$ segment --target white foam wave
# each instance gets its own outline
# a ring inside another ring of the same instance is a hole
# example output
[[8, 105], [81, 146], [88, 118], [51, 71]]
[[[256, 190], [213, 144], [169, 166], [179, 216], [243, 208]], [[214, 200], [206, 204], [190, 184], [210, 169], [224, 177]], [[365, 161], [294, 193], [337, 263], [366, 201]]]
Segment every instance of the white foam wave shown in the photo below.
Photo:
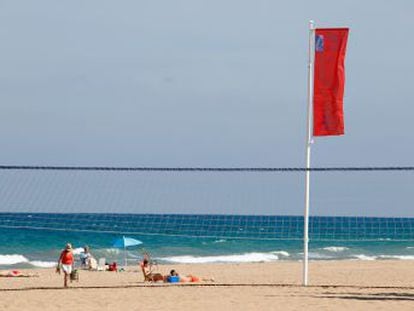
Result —
[[120, 253], [120, 249], [116, 248], [109, 248], [104, 250], [106, 251], [104, 252], [108, 252], [107, 253], [116, 255]]
[[287, 257], [291, 256], [290, 255], [288, 252], [284, 251], [275, 251], [270, 253], [273, 253], [271, 254], [279, 255]]
[[358, 259], [361, 260], [366, 260], [370, 261], [378, 259], [377, 258], [377, 256], [370, 256], [362, 254], [357, 254], [359, 255], [353, 255], [353, 257]]
[[414, 247], [405, 247], [408, 249], [414, 249]]
[[176, 256], [170, 257], [159, 258], [157, 259], [175, 263], [220, 263], [218, 262], [225, 263], [236, 263], [259, 262], [269, 262], [278, 260], [280, 258], [276, 254], [270, 253], [246, 253], [244, 254], [225, 255], [217, 256], [193, 256], [189, 255], [185, 256]]
[[220, 240], [216, 240], [212, 243], [223, 243], [227, 241], [224, 239], [218, 239]]
[[380, 255], [379, 258], [386, 259], [391, 259], [408, 260], [414, 260], [414, 256], [412, 255]]
[[[309, 255], [308, 255], [310, 259], [333, 259], [334, 257], [327, 255], [315, 252], [309, 252]], [[301, 254], [303, 254], [302, 252]]]
[[55, 262], [37, 261], [30, 261], [29, 263], [34, 266], [36, 267], [47, 268], [51, 268], [56, 266], [58, 264]]
[[76, 249], [72, 249], [74, 250], [72, 251], [74, 255], [80, 255], [84, 250], [84, 248], [74, 248]]
[[137, 259], [140, 259], [144, 256], [140, 255], [137, 255], [131, 252], [127, 252], [127, 256], [130, 257]]
[[20, 263], [25, 263], [29, 261], [27, 258], [22, 255], [16, 254], [12, 254], [14, 255], [0, 255], [0, 265], [12, 265]]
[[322, 249], [324, 250], [332, 252], [340, 252], [350, 249], [346, 247], [331, 246], [330, 247], [326, 247]]

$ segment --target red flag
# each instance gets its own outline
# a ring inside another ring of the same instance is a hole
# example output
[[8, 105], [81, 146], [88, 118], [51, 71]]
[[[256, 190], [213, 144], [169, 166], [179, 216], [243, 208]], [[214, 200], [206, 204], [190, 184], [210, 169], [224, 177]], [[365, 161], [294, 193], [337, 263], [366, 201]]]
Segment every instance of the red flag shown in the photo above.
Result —
[[313, 136], [344, 135], [343, 101], [345, 77], [344, 62], [349, 28], [327, 28], [325, 29], [316, 29], [315, 38], [315, 54], [314, 77], [313, 112]]

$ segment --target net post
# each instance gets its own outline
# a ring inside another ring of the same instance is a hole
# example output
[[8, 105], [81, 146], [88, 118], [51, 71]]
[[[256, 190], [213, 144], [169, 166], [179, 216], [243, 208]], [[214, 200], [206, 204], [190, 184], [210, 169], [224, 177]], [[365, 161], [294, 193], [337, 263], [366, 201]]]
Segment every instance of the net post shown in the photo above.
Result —
[[313, 73], [314, 69], [313, 65], [314, 57], [315, 28], [315, 24], [313, 20], [309, 20], [309, 36], [308, 75], [307, 98], [307, 122], [306, 149], [306, 161], [305, 184], [305, 198], [304, 221], [304, 237], [303, 244], [304, 242], [303, 263], [303, 278], [302, 285], [307, 287], [308, 283], [308, 255], [309, 233], [309, 219], [310, 175], [310, 166], [311, 152], [312, 136], [311, 132], [312, 128], [312, 118], [313, 96], [312, 92], [313, 88]]

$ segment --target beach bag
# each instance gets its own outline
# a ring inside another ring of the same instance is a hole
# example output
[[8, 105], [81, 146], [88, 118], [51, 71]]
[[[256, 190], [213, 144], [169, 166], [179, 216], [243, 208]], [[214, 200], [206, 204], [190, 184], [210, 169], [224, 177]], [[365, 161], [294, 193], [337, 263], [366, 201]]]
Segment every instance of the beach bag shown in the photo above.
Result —
[[70, 279], [71, 281], [75, 281], [79, 282], [79, 273], [77, 269], [74, 269], [70, 274]]
[[114, 271], [115, 273], [118, 269], [117, 268], [117, 264], [118, 263], [114, 262], [113, 263], [109, 265], [108, 270], [110, 271]]
[[167, 282], [170, 283], [178, 283], [180, 281], [179, 276], [171, 276], [171, 275], [167, 277]]

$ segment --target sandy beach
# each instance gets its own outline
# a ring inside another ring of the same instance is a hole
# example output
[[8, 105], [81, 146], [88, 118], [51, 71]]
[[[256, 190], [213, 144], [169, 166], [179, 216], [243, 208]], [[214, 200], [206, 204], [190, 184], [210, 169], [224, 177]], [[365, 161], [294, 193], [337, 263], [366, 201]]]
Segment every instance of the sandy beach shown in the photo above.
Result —
[[310, 263], [310, 286], [305, 288], [301, 286], [301, 262], [287, 262], [244, 264], [162, 265], [158, 267], [159, 272], [166, 274], [173, 267], [183, 275], [191, 273], [200, 276], [213, 277], [216, 281], [193, 284], [153, 284], [143, 283], [142, 275], [135, 266], [123, 272], [100, 272], [80, 271], [80, 282], [71, 283], [71, 288], [62, 289], [62, 277], [52, 269], [41, 269], [24, 271], [38, 274], [38, 277], [24, 278], [0, 278], [0, 310], [84, 310], [214, 310], [218, 309], [237, 310], [373, 310], [412, 310], [414, 305], [414, 261], [316, 261]]

